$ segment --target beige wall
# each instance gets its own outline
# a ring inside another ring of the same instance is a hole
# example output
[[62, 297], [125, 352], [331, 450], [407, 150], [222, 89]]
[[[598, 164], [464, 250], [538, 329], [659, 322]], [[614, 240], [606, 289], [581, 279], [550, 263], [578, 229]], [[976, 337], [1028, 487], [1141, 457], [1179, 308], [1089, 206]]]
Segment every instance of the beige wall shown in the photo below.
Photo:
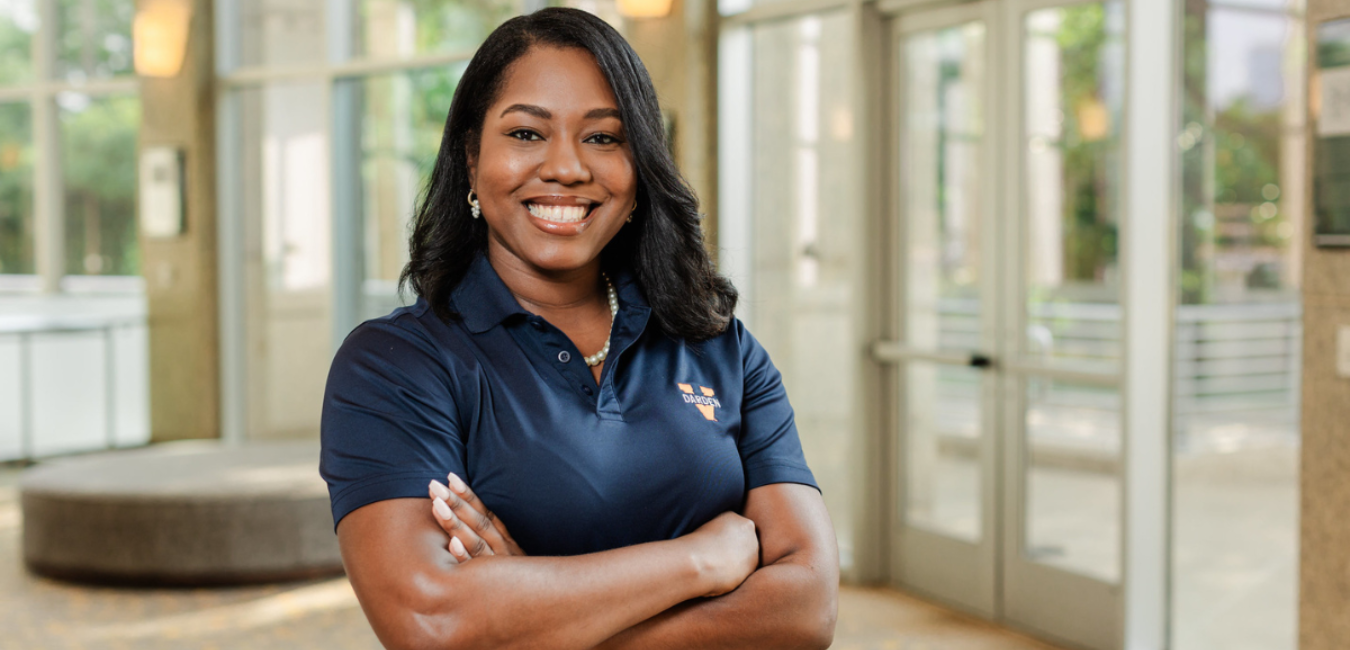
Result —
[[[142, 119], [140, 145], [181, 147], [185, 155], [185, 233], [173, 239], [141, 239], [142, 267], [145, 278], [150, 346], [150, 397], [152, 441], [194, 438], [213, 438], [219, 435], [219, 372], [217, 338], [217, 297], [215, 204], [214, 95], [211, 0], [177, 0], [192, 5], [191, 29], [184, 69], [174, 78], [141, 80]], [[146, 6], [151, 0], [138, 0], [138, 7]]]
[[[1338, 377], [1335, 370], [1335, 340], [1337, 327], [1350, 325], [1350, 249], [1320, 249], [1309, 246], [1305, 251], [1303, 292], [1304, 308], [1304, 354], [1302, 410], [1302, 436], [1300, 646], [1302, 650], [1338, 650], [1350, 644], [1350, 379]], [[1350, 17], [1350, 0], [1310, 0], [1308, 4], [1309, 53], [1314, 51], [1313, 41], [1317, 24], [1328, 19]]]
[[700, 200], [700, 210], [707, 215], [704, 227], [710, 249], [715, 252], [717, 243], [716, 212], [717, 197], [716, 188], [716, 97], [715, 92], [717, 17], [715, 0], [674, 0], [669, 16], [651, 19], [628, 19], [624, 27], [625, 35], [645, 64], [656, 88], [663, 111], [674, 120], [676, 161]]

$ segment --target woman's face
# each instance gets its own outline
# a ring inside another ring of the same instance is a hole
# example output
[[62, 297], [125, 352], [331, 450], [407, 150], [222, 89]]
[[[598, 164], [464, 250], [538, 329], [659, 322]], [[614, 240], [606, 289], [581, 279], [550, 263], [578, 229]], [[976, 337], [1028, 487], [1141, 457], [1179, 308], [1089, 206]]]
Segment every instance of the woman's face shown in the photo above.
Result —
[[489, 246], [493, 253], [509, 255], [543, 273], [577, 270], [597, 260], [602, 248], [614, 237], [636, 206], [636, 177], [633, 159], [613, 92], [591, 54], [583, 49], [534, 46], [510, 67], [498, 98], [485, 115], [479, 151], [469, 153], [470, 181], [490, 230]]

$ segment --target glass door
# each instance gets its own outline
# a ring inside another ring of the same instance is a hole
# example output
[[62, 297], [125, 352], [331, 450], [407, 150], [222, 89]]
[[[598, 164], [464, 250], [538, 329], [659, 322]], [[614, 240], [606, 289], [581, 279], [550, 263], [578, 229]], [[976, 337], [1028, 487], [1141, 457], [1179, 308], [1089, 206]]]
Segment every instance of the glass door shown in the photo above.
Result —
[[1009, 134], [1000, 159], [1008, 200], [1003, 207], [1009, 228], [1002, 290], [1007, 326], [1004, 332], [1003, 410], [1005, 423], [1003, 509], [1002, 616], [1011, 623], [1090, 648], [1113, 648], [1121, 646], [1124, 499], [1121, 379], [1124, 337], [1119, 250], [1123, 187], [1124, 7], [1120, 1], [1066, 3], [1042, 0], [1009, 0], [1003, 8], [1003, 33], [1007, 34], [1004, 130]]
[[888, 340], [877, 343], [876, 355], [893, 367], [895, 466], [892, 573], [899, 586], [1072, 645], [1106, 649], [1121, 646], [1123, 502], [1121, 373], [1124, 344], [1118, 249], [1123, 170], [1121, 132], [1124, 91], [1124, 11], [1120, 2], [1065, 3], [1041, 0], [998, 0], [901, 13], [893, 20], [891, 120], [895, 133], [890, 165], [894, 303]]
[[988, 119], [991, 4], [979, 3], [904, 15], [894, 22], [892, 57], [897, 93], [892, 122], [899, 125], [891, 184], [896, 268], [890, 269], [900, 288], [893, 340], [878, 347], [878, 353], [894, 364], [898, 426], [896, 503], [892, 565], [903, 586], [987, 617], [998, 615], [996, 599], [998, 384], [993, 365], [998, 344], [995, 258], [997, 197]]

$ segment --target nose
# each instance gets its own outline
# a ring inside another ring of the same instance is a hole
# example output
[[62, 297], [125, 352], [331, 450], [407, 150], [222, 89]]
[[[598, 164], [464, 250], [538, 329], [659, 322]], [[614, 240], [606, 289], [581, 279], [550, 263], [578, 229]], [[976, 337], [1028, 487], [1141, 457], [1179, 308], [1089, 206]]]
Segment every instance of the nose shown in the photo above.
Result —
[[546, 152], [546, 157], [539, 170], [540, 179], [547, 182], [554, 182], [568, 186], [591, 181], [591, 175], [588, 167], [582, 158], [577, 144], [569, 138], [555, 138], [550, 142]]

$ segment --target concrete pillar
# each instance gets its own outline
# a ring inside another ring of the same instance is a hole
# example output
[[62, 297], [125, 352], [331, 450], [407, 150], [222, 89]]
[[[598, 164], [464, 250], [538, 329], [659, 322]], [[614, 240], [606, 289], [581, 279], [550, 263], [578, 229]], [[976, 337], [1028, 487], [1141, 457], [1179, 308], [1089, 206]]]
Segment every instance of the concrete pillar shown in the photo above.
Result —
[[[184, 152], [184, 232], [174, 238], [141, 238], [142, 270], [145, 277], [149, 334], [151, 441], [219, 437], [219, 366], [217, 312], [215, 97], [213, 47], [213, 4], [211, 0], [171, 0], [191, 6], [191, 20], [184, 65], [173, 78], [141, 78], [142, 121], [139, 147], [169, 146]], [[166, 0], [137, 0], [138, 9]]]
[[[1302, 381], [1301, 543], [1299, 646], [1302, 650], [1330, 650], [1344, 648], [1350, 636], [1350, 520], [1350, 439], [1350, 380], [1336, 375], [1336, 330], [1350, 325], [1350, 248], [1316, 248], [1307, 242], [1303, 251], [1304, 339]], [[1350, 0], [1308, 0], [1309, 75], [1316, 75], [1315, 40], [1317, 25], [1323, 21], [1350, 17]], [[1315, 125], [1310, 123], [1307, 134], [1312, 145], [1305, 159], [1310, 166], [1304, 194], [1311, 199], [1311, 149], [1316, 146]], [[1308, 211], [1314, 208], [1311, 200], [1306, 201]]]
[[706, 216], [704, 228], [709, 248], [715, 253], [717, 249], [717, 169], [716, 165], [717, 107], [716, 88], [718, 15], [715, 0], [674, 0], [670, 14], [663, 18], [629, 19], [625, 25], [626, 37], [642, 59], [652, 77], [663, 111], [674, 123], [674, 152], [682, 173], [698, 195], [701, 210]]

